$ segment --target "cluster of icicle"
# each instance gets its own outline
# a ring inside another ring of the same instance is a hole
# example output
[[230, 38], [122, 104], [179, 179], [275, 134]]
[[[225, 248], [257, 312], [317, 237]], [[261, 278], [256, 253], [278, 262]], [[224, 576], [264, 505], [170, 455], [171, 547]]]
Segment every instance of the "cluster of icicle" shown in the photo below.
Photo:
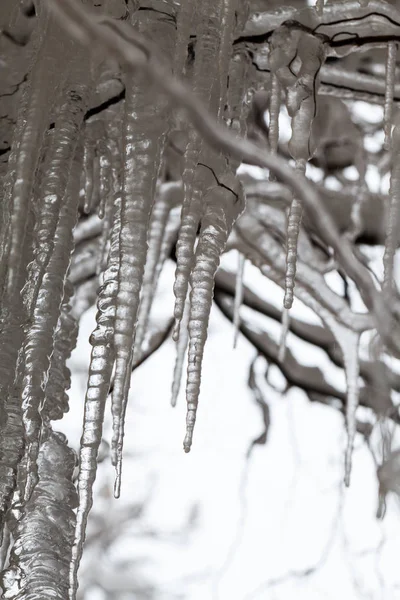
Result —
[[[221, 256], [236, 223], [236, 247], [241, 252], [235, 318], [237, 325], [244, 255], [285, 288], [285, 309], [292, 307], [302, 209], [299, 198], [292, 198], [288, 219], [286, 249], [288, 261], [259, 225], [263, 217], [251, 208], [241, 217], [245, 207], [243, 190], [236, 174], [240, 161], [208, 147], [195, 127], [176, 110], [166, 96], [154, 90], [143, 72], [133, 73], [79, 44], [62, 27], [44, 1], [36, 1], [36, 26], [29, 44], [29, 70], [18, 111], [8, 168], [3, 182], [0, 224], [0, 512], [5, 568], [1, 579], [5, 598], [75, 598], [78, 584], [77, 575], [90, 511], [106, 402], [111, 386], [113, 429], [111, 460], [116, 469], [115, 496], [120, 493], [125, 414], [132, 368], [140, 357], [146, 336], [150, 311], [162, 265], [176, 244], [175, 321], [173, 336], [178, 346], [171, 404], [176, 403], [186, 352], [188, 357], [186, 392], [187, 426], [183, 449], [190, 451], [199, 397], [202, 363], [213, 296], [214, 280]], [[85, 3], [100, 16], [127, 22], [152, 43], [165, 67], [165, 77], [185, 78], [212, 116], [239, 136], [245, 135], [254, 68], [244, 44], [236, 43], [246, 24], [248, 4], [242, 0], [193, 0], [99, 1], [90, 0]], [[279, 108], [283, 99], [293, 122], [289, 150], [302, 174], [314, 151], [311, 133], [317, 107], [318, 75], [326, 57], [327, 36], [282, 24], [269, 39], [271, 79], [269, 140], [271, 151], [277, 153]], [[92, 252], [100, 282], [97, 292], [96, 327], [90, 338], [92, 348], [85, 404], [76, 499], [72, 476], [75, 459], [63, 436], [52, 431], [51, 421], [61, 419], [68, 407], [69, 372], [66, 365], [77, 338], [77, 320], [86, 306], [73, 299], [73, 283], [84, 278], [85, 261], [71, 258], [74, 250], [74, 228], [80, 215], [96, 212], [102, 224]], [[345, 303], [333, 298], [319, 273], [313, 275], [300, 260], [297, 269], [297, 295], [323, 318], [341, 347], [348, 379], [347, 423], [349, 434], [346, 474], [348, 480], [355, 429], [358, 366], [357, 351], [360, 333], [370, 325], [361, 316], [357, 323]], [[389, 124], [392, 109], [394, 49], [390, 45], [385, 113]], [[387, 287], [391, 286], [393, 256], [397, 241], [391, 229], [385, 261]], [[398, 165], [393, 173], [392, 225], [398, 218]], [[118, 101], [105, 101], [102, 111], [88, 110], [103, 101], [107, 84], [116, 86]], [[397, 149], [398, 130], [392, 140]], [[253, 239], [245, 241], [250, 230]]]

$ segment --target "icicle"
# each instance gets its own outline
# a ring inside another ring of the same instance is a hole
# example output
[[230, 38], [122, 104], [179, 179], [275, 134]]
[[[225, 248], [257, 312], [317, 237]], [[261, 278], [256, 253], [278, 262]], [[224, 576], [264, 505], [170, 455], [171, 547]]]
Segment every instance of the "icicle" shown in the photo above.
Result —
[[400, 205], [400, 119], [397, 117], [392, 136], [392, 149], [393, 163], [391, 175], [390, 189], [389, 193], [390, 201], [387, 219], [385, 249], [383, 259], [384, 271], [384, 277], [383, 288], [389, 296], [393, 286], [393, 270], [394, 258], [398, 241], [398, 236]]
[[[20, 139], [15, 141], [18, 145], [18, 155], [14, 166], [15, 172], [12, 176], [14, 183], [7, 188], [12, 195], [12, 207], [9, 243], [3, 251], [1, 262], [6, 261], [8, 273], [7, 286], [9, 297], [13, 297], [21, 261], [21, 249], [25, 238], [29, 208], [36, 170], [39, 160], [43, 139], [48, 126], [48, 116], [55, 98], [58, 86], [62, 83], [68, 63], [63, 54], [69, 50], [70, 40], [47, 13], [47, 9], [43, 8], [38, 27], [43, 29], [43, 41], [39, 49], [27, 86], [26, 110], [24, 116], [24, 126]], [[10, 199], [5, 197], [5, 204], [9, 203]]]
[[29, 266], [27, 280], [23, 291], [25, 305], [30, 316], [33, 312], [41, 285], [54, 248], [54, 237], [66, 188], [68, 178], [77, 144], [79, 132], [83, 121], [89, 87], [87, 77], [88, 61], [78, 54], [73, 71], [74, 83], [68, 83], [66, 98], [61, 107], [56, 121], [45, 164], [45, 170], [40, 191], [41, 200], [39, 208], [38, 220], [35, 229], [34, 248], [34, 259]]
[[[285, 280], [284, 308], [289, 310], [292, 306], [294, 297], [294, 291], [296, 270], [297, 252], [297, 245], [303, 211], [301, 202], [294, 198], [292, 201], [288, 217], [287, 230], [287, 238], [286, 242], [287, 246], [287, 258]], [[305, 173], [305, 161], [297, 163], [296, 167], [300, 173]]]
[[142, 346], [147, 329], [148, 321], [152, 303], [155, 293], [155, 276], [160, 257], [161, 249], [165, 231], [170, 211], [176, 198], [176, 190], [181, 187], [174, 182], [169, 182], [163, 185], [159, 195], [155, 202], [150, 220], [148, 237], [147, 241], [148, 245], [148, 250], [142, 286], [140, 304], [138, 315], [135, 339], [135, 348], [133, 362], [140, 355]]
[[315, 7], [318, 14], [322, 16], [324, 7], [324, 0], [316, 0]]
[[95, 151], [93, 165], [93, 185], [91, 198], [90, 205], [88, 212], [91, 212], [99, 209], [101, 195], [100, 197], [100, 188], [101, 184], [100, 177], [100, 169], [101, 171], [100, 162], [100, 157], [98, 153], [98, 148], [96, 148]]
[[244, 202], [239, 183], [231, 173], [227, 173], [219, 178], [219, 185], [210, 191], [207, 197], [205, 211], [202, 221], [200, 236], [195, 257], [195, 264], [191, 277], [192, 290], [190, 294], [189, 337], [188, 364], [186, 394], [187, 403], [186, 434], [184, 441], [184, 451], [189, 453], [192, 443], [193, 431], [196, 417], [201, 378], [201, 370], [205, 344], [207, 337], [207, 330], [213, 295], [215, 273], [219, 265], [220, 257], [223, 252], [234, 223], [244, 208]]
[[[184, 200], [182, 210], [182, 223], [176, 248], [176, 256], [177, 262], [174, 287], [175, 301], [174, 313], [175, 323], [173, 338], [176, 342], [179, 336], [179, 330], [189, 283], [190, 272], [193, 266], [194, 248], [197, 232], [201, 216], [201, 199], [203, 191], [202, 178], [197, 177], [197, 166], [202, 149], [202, 139], [195, 129], [189, 131], [189, 141], [185, 153], [185, 166], [183, 175], [184, 191]], [[218, 81], [218, 63], [215, 58], [218, 54], [220, 37], [221, 19], [219, 2], [212, 0], [204, 0], [198, 7], [199, 11], [198, 20], [199, 26], [196, 32], [197, 38], [194, 79], [194, 91], [215, 114], [218, 110], [218, 106], [211, 107], [212, 93]]]
[[185, 359], [189, 336], [188, 326], [190, 310], [190, 302], [188, 297], [185, 302], [185, 306], [181, 324], [179, 340], [176, 343], [176, 357], [173, 378], [171, 393], [171, 406], [175, 408], [181, 384], [183, 368]]
[[101, 442], [105, 405], [109, 390], [115, 354], [114, 343], [114, 337], [116, 306], [116, 300], [118, 288], [118, 272], [120, 265], [121, 199], [116, 198], [116, 210], [111, 238], [111, 245], [107, 268], [103, 277], [103, 282], [98, 292], [96, 323], [96, 327], [89, 340], [92, 346], [88, 383], [85, 401], [84, 420], [79, 459], [78, 495], [79, 501], [77, 514], [75, 535], [70, 568], [70, 579], [69, 596], [70, 600], [74, 600], [78, 586], [77, 575], [82, 554], [88, 516], [92, 505], [93, 485], [96, 477], [98, 448]]
[[271, 92], [269, 114], [269, 140], [271, 153], [277, 153], [278, 149], [279, 133], [279, 121], [281, 98], [281, 88], [279, 80], [276, 75], [272, 74], [271, 79]]
[[245, 256], [239, 252], [238, 263], [238, 267], [236, 277], [235, 290], [234, 313], [233, 319], [234, 333], [234, 338], [233, 347], [236, 348], [238, 335], [239, 331], [240, 321], [240, 309], [242, 304], [243, 298], [243, 284], [245, 261]]
[[71, 314], [71, 309], [70, 300], [73, 293], [73, 287], [67, 279], [64, 288], [64, 297], [62, 303], [61, 311], [54, 337], [54, 351], [51, 359], [51, 363], [45, 393], [46, 400], [42, 412], [42, 416], [43, 420], [55, 420], [62, 419], [64, 413], [68, 411], [68, 397], [67, 390], [69, 389], [71, 380], [70, 375], [70, 371], [66, 364], [77, 342], [78, 326], [76, 319]]
[[[296, 162], [296, 169], [304, 175], [306, 163], [313, 153], [311, 146], [311, 130], [316, 111], [316, 94], [318, 82], [318, 74], [326, 56], [325, 40], [308, 32], [292, 29], [288, 25], [284, 25], [276, 29], [271, 37], [270, 67], [287, 91], [287, 105], [289, 114], [292, 118], [292, 134], [288, 145], [290, 153]], [[288, 219], [287, 234], [287, 265], [286, 269], [284, 307], [289, 310], [292, 306], [296, 269], [297, 245], [302, 215], [302, 206], [299, 200], [294, 198], [291, 205]], [[300, 66], [297, 73], [293, 71], [293, 62], [299, 58]]]
[[[119, 273], [115, 333], [116, 357], [114, 386], [112, 398], [113, 432], [111, 451], [112, 464], [116, 466], [117, 476], [114, 493], [118, 496], [120, 485], [125, 414], [130, 384], [134, 336], [147, 251], [147, 231], [155, 193], [155, 188], [161, 162], [161, 158], [169, 126], [170, 107], [166, 98], [149, 92], [144, 79], [140, 81], [131, 77], [127, 83], [125, 107], [124, 156], [124, 177], [121, 210], [121, 260]], [[174, 21], [167, 20], [157, 11], [138, 11], [141, 18], [137, 24], [140, 30], [158, 41], [160, 53], [167, 57], [172, 56], [175, 37]], [[168, 65], [164, 76], [168, 77]]]
[[345, 454], [345, 484], [348, 488], [350, 484], [350, 478], [353, 448], [356, 432], [356, 410], [358, 406], [359, 398], [359, 387], [358, 383], [359, 371], [359, 345], [360, 335], [341, 326], [337, 325], [328, 324], [336, 340], [342, 351], [347, 385], [346, 415], [347, 435], [347, 446]]
[[384, 113], [384, 131], [385, 137], [384, 144], [386, 149], [390, 149], [390, 143], [392, 123], [393, 113], [393, 101], [395, 81], [397, 49], [396, 42], [389, 42], [387, 46], [386, 77]]
[[25, 500], [29, 498], [33, 488], [37, 481], [37, 473], [36, 462], [40, 439], [40, 433], [42, 422], [41, 413], [45, 399], [45, 388], [47, 381], [51, 355], [53, 351], [54, 335], [60, 313], [64, 290], [65, 277], [69, 267], [70, 259], [73, 248], [73, 240], [72, 231], [76, 223], [79, 197], [77, 187], [79, 182], [74, 169], [68, 183], [64, 202], [55, 234], [54, 249], [47, 267], [46, 275], [43, 279], [33, 311], [31, 323], [27, 331], [23, 347], [22, 392], [22, 415], [26, 440], [27, 480], [24, 494]]
[[64, 434], [48, 431], [44, 434], [38, 458], [39, 481], [31, 497], [23, 507], [21, 516], [13, 532], [14, 543], [10, 556], [9, 566], [2, 574], [2, 587], [6, 598], [20, 600], [65, 600], [67, 593], [67, 578], [69, 558], [73, 537], [73, 530], [75, 518], [73, 509], [76, 505], [76, 493], [72, 478], [75, 462], [75, 453], [67, 446]]

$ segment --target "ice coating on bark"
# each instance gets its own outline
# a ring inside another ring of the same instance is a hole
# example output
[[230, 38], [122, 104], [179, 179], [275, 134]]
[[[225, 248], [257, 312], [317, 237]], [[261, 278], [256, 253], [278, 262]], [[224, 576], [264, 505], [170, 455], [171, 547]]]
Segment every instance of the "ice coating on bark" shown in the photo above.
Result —
[[386, 223], [386, 237], [383, 261], [384, 269], [384, 277], [383, 288], [388, 294], [391, 292], [393, 284], [393, 275], [394, 257], [396, 250], [399, 237], [398, 230], [399, 226], [400, 206], [400, 121], [397, 117], [392, 135], [392, 151], [393, 161], [390, 184], [389, 199], [389, 208]]
[[101, 440], [105, 406], [106, 401], [109, 390], [115, 354], [114, 343], [114, 337], [116, 306], [116, 299], [118, 288], [118, 273], [120, 266], [120, 209], [121, 199], [116, 198], [116, 207], [109, 254], [107, 268], [103, 275], [102, 284], [98, 291], [97, 304], [96, 327], [89, 340], [92, 348], [87, 389], [85, 400], [84, 419], [79, 459], [78, 493], [79, 501], [76, 522], [75, 536], [72, 554], [69, 579], [70, 583], [69, 596], [71, 600], [75, 598], [78, 585], [77, 576], [85, 538], [87, 520], [92, 505], [93, 487], [96, 475], [98, 450]]
[[[112, 463], [116, 466], [117, 476], [116, 489], [119, 488], [124, 430], [124, 420], [130, 384], [134, 337], [147, 250], [147, 231], [154, 199], [156, 183], [161, 163], [161, 158], [169, 125], [170, 108], [165, 97], [161, 95], [154, 96], [144, 77], [139, 80], [130, 76], [126, 84], [125, 117], [123, 140], [124, 150], [124, 167], [121, 208], [121, 226], [120, 247], [121, 257], [119, 274], [115, 329], [116, 358], [114, 386], [112, 398], [113, 432], [111, 448]], [[158, 42], [160, 51], [167, 61], [173, 54], [175, 38], [174, 21], [165, 19], [163, 13], [145, 10], [138, 12], [137, 27], [152, 39]], [[166, 77], [169, 67], [166, 62]]]
[[75, 454], [67, 445], [64, 435], [48, 430], [44, 433], [38, 456], [38, 468], [39, 480], [29, 500], [25, 503], [19, 520], [13, 533], [14, 542], [8, 567], [2, 574], [3, 597], [8, 599], [23, 600], [65, 600], [68, 591], [67, 580], [75, 517], [73, 509], [76, 505], [76, 491], [71, 479], [75, 463]]
[[242, 304], [243, 298], [243, 285], [245, 262], [245, 256], [239, 252], [238, 261], [238, 267], [236, 275], [235, 289], [234, 312], [233, 320], [234, 332], [234, 336], [233, 347], [236, 348], [239, 331], [240, 323], [240, 309]]
[[[197, 168], [203, 145], [202, 138], [196, 130], [189, 129], [189, 140], [185, 151], [183, 180], [184, 188], [184, 200], [182, 210], [182, 222], [176, 248], [176, 256], [177, 262], [174, 287], [175, 300], [174, 315], [176, 320], [173, 335], [174, 340], [178, 340], [180, 323], [182, 318], [194, 256], [194, 246], [201, 215], [201, 199], [203, 191], [202, 181], [198, 176]], [[215, 87], [219, 88], [218, 74], [221, 76], [217, 59], [219, 54], [221, 27], [221, 0], [204, 0], [198, 7], [198, 26], [196, 30], [197, 37], [193, 87], [196, 94], [211, 110], [215, 115], [218, 110], [218, 105], [215, 101]], [[217, 96], [219, 99], [219, 89]]]
[[397, 47], [395, 42], [389, 42], [387, 48], [386, 73], [385, 95], [384, 112], [384, 130], [385, 138], [384, 143], [387, 149], [390, 147], [391, 130], [392, 126], [393, 110], [393, 101], [395, 81], [396, 67]]
[[54, 246], [32, 313], [31, 323], [27, 330], [23, 347], [22, 392], [22, 415], [25, 432], [27, 469], [27, 478], [24, 497], [28, 499], [37, 480], [36, 462], [39, 445], [42, 420], [41, 414], [45, 400], [45, 387], [47, 382], [51, 356], [53, 352], [54, 336], [60, 312], [64, 291], [65, 278], [69, 267], [73, 244], [72, 231], [76, 223], [79, 197], [77, 188], [78, 178], [73, 176], [69, 179], [60, 216], [55, 233]]
[[205, 200], [205, 207], [203, 215], [199, 240], [196, 250], [194, 267], [190, 279], [192, 289], [190, 295], [188, 366], [186, 392], [187, 407], [186, 428], [186, 435], [183, 443], [185, 452], [189, 452], [191, 448], [200, 390], [202, 362], [207, 335], [207, 331], [213, 296], [215, 274], [219, 265], [220, 257], [224, 250], [234, 223], [244, 208], [244, 200], [240, 184], [232, 173], [227, 172], [219, 176], [219, 185], [209, 191]]

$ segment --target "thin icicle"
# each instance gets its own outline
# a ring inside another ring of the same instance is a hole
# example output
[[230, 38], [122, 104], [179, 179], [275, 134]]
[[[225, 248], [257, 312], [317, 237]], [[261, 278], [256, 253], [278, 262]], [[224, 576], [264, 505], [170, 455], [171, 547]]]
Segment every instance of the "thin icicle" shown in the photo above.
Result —
[[105, 211], [102, 232], [99, 244], [99, 260], [97, 265], [96, 272], [98, 274], [106, 268], [108, 253], [107, 249], [108, 247], [109, 238], [115, 206], [115, 198], [121, 197], [122, 177], [121, 152], [119, 144], [122, 128], [122, 111], [120, 106], [116, 110], [111, 113], [107, 123], [107, 138], [106, 142], [107, 148], [107, 153], [110, 163], [110, 189], [109, 194], [105, 201]]
[[154, 204], [150, 221], [148, 237], [147, 241], [148, 245], [148, 249], [144, 274], [142, 286], [135, 338], [134, 363], [136, 358], [140, 355], [143, 343], [147, 330], [148, 321], [151, 308], [155, 293], [155, 277], [160, 257], [162, 245], [170, 211], [177, 199], [177, 191], [180, 190], [180, 185], [175, 182], [169, 182], [164, 184]]
[[77, 576], [85, 538], [87, 520], [92, 505], [93, 487], [96, 475], [98, 450], [101, 440], [105, 406], [106, 401], [109, 390], [115, 354], [114, 343], [114, 337], [116, 306], [116, 299], [118, 288], [118, 274], [120, 263], [120, 233], [121, 229], [120, 212], [121, 201], [117, 197], [115, 215], [108, 263], [98, 295], [97, 304], [96, 327], [89, 340], [92, 348], [87, 389], [85, 400], [83, 431], [81, 441], [79, 464], [78, 491], [79, 500], [76, 523], [75, 537], [72, 553], [69, 581], [69, 600], [75, 600], [78, 584]]
[[245, 262], [245, 256], [239, 252], [238, 261], [238, 267], [236, 275], [235, 291], [234, 310], [233, 322], [234, 330], [234, 336], [233, 347], [236, 348], [239, 331], [240, 323], [240, 309], [242, 304], [243, 298], [243, 285]]
[[73, 74], [75, 81], [67, 86], [66, 100], [61, 106], [55, 126], [45, 162], [45, 170], [40, 191], [39, 217], [35, 229], [34, 246], [34, 259], [29, 266], [27, 281], [24, 288], [24, 303], [30, 316], [33, 312], [41, 285], [54, 248], [55, 233], [63, 202], [68, 178], [78, 140], [79, 133], [83, 120], [90, 83], [87, 78], [88, 61], [79, 55], [74, 66]]
[[100, 185], [99, 190], [100, 200], [99, 198], [98, 212], [99, 219], [103, 219], [105, 215], [107, 201], [109, 198], [111, 187], [111, 164], [107, 149], [105, 147], [100, 155], [99, 164], [100, 169], [99, 174], [99, 181]]
[[[295, 277], [296, 273], [297, 251], [297, 245], [303, 210], [301, 202], [295, 198], [291, 202], [288, 218], [287, 228], [286, 251], [286, 266], [285, 283], [284, 308], [288, 310], [292, 307], [294, 296]], [[305, 161], [297, 163], [296, 169], [304, 175], [306, 165]]]
[[395, 81], [397, 49], [396, 42], [389, 42], [387, 46], [386, 75], [386, 77], [384, 111], [384, 132], [385, 136], [384, 143], [386, 149], [390, 149], [390, 142], [392, 125], [393, 111], [393, 101]]
[[[326, 51], [325, 40], [311, 33], [292, 29], [288, 25], [284, 25], [276, 29], [271, 37], [271, 45], [270, 62], [271, 70], [286, 89], [287, 95], [287, 106], [289, 114], [292, 118], [292, 134], [288, 146], [290, 152], [296, 163], [296, 168], [304, 175], [307, 162], [314, 152], [311, 146], [311, 130], [316, 111], [316, 90], [318, 83], [318, 73], [325, 59]], [[284, 308], [290, 309], [292, 305], [295, 281], [298, 236], [302, 217], [302, 206], [300, 201], [294, 197], [291, 205], [288, 219], [287, 234], [287, 263], [285, 281], [285, 287]], [[297, 71], [293, 71], [295, 59], [299, 59], [299, 66]]]
[[207, 196], [205, 211], [202, 221], [200, 236], [195, 257], [195, 264], [191, 277], [190, 309], [189, 322], [189, 341], [186, 395], [187, 404], [186, 433], [183, 445], [185, 452], [189, 452], [191, 447], [200, 390], [202, 362], [207, 335], [207, 331], [213, 296], [215, 274], [219, 265], [220, 257], [224, 250], [234, 223], [245, 207], [240, 185], [232, 173], [227, 173], [219, 178], [219, 185], [211, 190]]
[[[184, 308], [194, 256], [194, 247], [198, 228], [201, 216], [201, 199], [203, 191], [202, 178], [197, 177], [197, 166], [201, 154], [203, 142], [197, 131], [191, 129], [189, 133], [189, 140], [185, 153], [185, 166], [183, 175], [184, 191], [184, 200], [182, 210], [182, 223], [176, 248], [176, 256], [177, 262], [174, 287], [175, 301], [174, 313], [175, 323], [173, 338], [176, 342], [179, 336], [179, 330]], [[216, 58], [219, 52], [221, 25], [221, 1], [205, 0], [197, 6], [199, 11], [198, 20], [199, 25], [196, 32], [197, 38], [194, 74], [194, 91], [215, 114], [218, 110], [218, 105], [215, 99], [215, 87], [219, 87], [218, 76], [218, 62]]]
[[389, 208], [387, 217], [385, 249], [383, 258], [384, 274], [383, 288], [389, 295], [393, 287], [393, 277], [394, 259], [399, 237], [398, 231], [399, 227], [400, 207], [400, 119], [397, 117], [392, 136], [392, 152], [393, 160], [389, 196]]
[[64, 291], [65, 278], [69, 267], [71, 254], [73, 249], [73, 240], [72, 231], [76, 223], [79, 197], [77, 187], [79, 182], [74, 169], [69, 179], [64, 202], [55, 234], [54, 249], [48, 264], [46, 273], [39, 290], [37, 300], [33, 310], [31, 324], [27, 331], [23, 348], [22, 393], [22, 415], [26, 440], [27, 479], [24, 494], [25, 501], [29, 498], [37, 481], [37, 472], [36, 463], [40, 440], [40, 434], [42, 422], [41, 413], [45, 399], [45, 387], [47, 382], [51, 356], [53, 351], [54, 337], [60, 312]]
[[269, 143], [271, 152], [277, 153], [278, 149], [279, 135], [279, 120], [281, 101], [281, 86], [278, 77], [274, 74], [271, 75], [271, 91], [269, 111]]
[[[121, 261], [118, 282], [118, 288], [115, 333], [116, 357], [114, 387], [112, 397], [113, 432], [111, 448], [112, 463], [116, 468], [115, 496], [118, 496], [120, 487], [125, 414], [130, 384], [135, 330], [147, 250], [147, 231], [155, 194], [156, 183], [161, 163], [161, 158], [169, 127], [170, 108], [165, 97], [151, 94], [144, 79], [138, 81], [136, 76], [128, 78], [125, 103], [124, 150], [124, 177], [121, 210]], [[167, 57], [172, 56], [175, 39], [175, 30], [173, 21], [167, 20], [157, 11], [140, 11], [137, 25], [140, 30], [161, 43], [160, 51]]]
[[176, 358], [175, 362], [171, 392], [171, 406], [175, 408], [181, 385], [183, 368], [185, 359], [189, 336], [188, 326], [190, 310], [190, 306], [189, 295], [185, 301], [185, 306], [181, 324], [179, 340], [176, 343]]
[[350, 484], [350, 479], [352, 460], [352, 456], [356, 431], [356, 412], [359, 401], [359, 386], [358, 382], [359, 372], [359, 345], [360, 335], [339, 325], [328, 325], [342, 351], [347, 385], [346, 414], [347, 438], [347, 445], [345, 455], [345, 484], [348, 488]]

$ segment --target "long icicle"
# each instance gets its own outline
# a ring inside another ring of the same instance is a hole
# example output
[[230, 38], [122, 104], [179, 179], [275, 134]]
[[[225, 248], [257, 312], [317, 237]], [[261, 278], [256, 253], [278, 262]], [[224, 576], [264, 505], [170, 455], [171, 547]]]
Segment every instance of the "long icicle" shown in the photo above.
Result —
[[[271, 152], [276, 153], [278, 152], [279, 135], [279, 119], [281, 103], [281, 86], [278, 78], [275, 74], [271, 74], [271, 91], [269, 111], [269, 141]], [[270, 180], [272, 175], [270, 174]]]
[[386, 77], [384, 111], [384, 145], [386, 149], [390, 149], [390, 144], [393, 113], [393, 101], [395, 81], [397, 50], [397, 46], [395, 42], [389, 42], [387, 46], [386, 75]]
[[41, 201], [39, 218], [35, 230], [35, 240], [34, 259], [29, 266], [27, 281], [23, 292], [25, 305], [30, 316], [36, 304], [39, 291], [54, 248], [54, 237], [63, 201], [68, 178], [72, 164], [80, 130], [82, 125], [90, 86], [87, 75], [89, 68], [89, 63], [79, 52], [72, 70], [74, 81], [68, 84], [66, 98], [61, 107], [56, 122], [46, 159], [46, 168], [40, 191]]
[[352, 462], [352, 456], [356, 431], [356, 412], [359, 401], [359, 386], [358, 382], [359, 372], [359, 347], [360, 335], [350, 330], [335, 324], [335, 326], [329, 326], [336, 340], [342, 351], [347, 385], [346, 412], [347, 440], [347, 445], [345, 453], [345, 475], [344, 480], [347, 487], [350, 485], [350, 478]]
[[[26, 233], [28, 209], [43, 140], [45, 132], [48, 126], [49, 113], [56, 95], [57, 89], [63, 81], [68, 61], [61, 60], [62, 53], [69, 50], [70, 40], [48, 14], [47, 8], [42, 8], [39, 27], [44, 29], [43, 41], [39, 49], [27, 86], [28, 99], [24, 120], [25, 126], [19, 142], [18, 155], [15, 166], [14, 185], [8, 188], [12, 195], [12, 208], [9, 243], [1, 259], [3, 265], [6, 260], [7, 268], [7, 290], [10, 298], [15, 288], [21, 259], [21, 254], [20, 250], [23, 245]], [[8, 203], [10, 199], [6, 198], [4, 202]]]
[[54, 249], [48, 264], [46, 275], [39, 290], [36, 304], [32, 313], [32, 322], [27, 331], [23, 347], [22, 392], [22, 415], [26, 439], [27, 480], [24, 495], [25, 501], [29, 498], [37, 481], [37, 470], [36, 463], [40, 440], [40, 433], [42, 422], [41, 413], [45, 399], [45, 386], [47, 381], [54, 341], [54, 336], [61, 308], [64, 291], [65, 278], [69, 267], [73, 244], [72, 230], [76, 224], [79, 198], [77, 189], [78, 177], [71, 176], [65, 194], [64, 202], [55, 234]]
[[[115, 332], [116, 360], [114, 386], [112, 398], [113, 432], [111, 448], [112, 463], [116, 468], [116, 481], [114, 493], [118, 497], [120, 488], [125, 414], [130, 384], [134, 337], [147, 251], [147, 231], [155, 194], [155, 187], [161, 163], [161, 158], [169, 126], [170, 107], [165, 97], [159, 94], [155, 99], [143, 79], [139, 81], [130, 77], [127, 83], [125, 106], [124, 150], [124, 175], [121, 212], [121, 259], [118, 289]], [[166, 21], [158, 11], [140, 11], [139, 30], [144, 31], [159, 42], [162, 40], [162, 49], [164, 57], [172, 57], [175, 32], [173, 21]], [[170, 67], [166, 63], [166, 77]]]
[[168, 182], [163, 184], [155, 201], [149, 225], [148, 242], [148, 250], [141, 292], [140, 305], [138, 313], [137, 325], [135, 337], [135, 347], [133, 361], [140, 355], [143, 343], [147, 330], [149, 316], [155, 292], [157, 266], [160, 260], [162, 245], [170, 212], [178, 198], [177, 191], [180, 190], [180, 185], [175, 182]]
[[[201, 201], [203, 190], [196, 185], [196, 169], [202, 149], [202, 139], [196, 130], [190, 129], [189, 134], [189, 140], [185, 153], [185, 166], [183, 175], [184, 191], [184, 200], [182, 210], [182, 222], [176, 248], [176, 256], [177, 262], [174, 287], [175, 301], [174, 313], [175, 319], [175, 325], [172, 339], [177, 340], [179, 336], [179, 330], [184, 308], [194, 256], [194, 247], [202, 210]], [[221, 23], [220, 1], [204, 0], [199, 6], [197, 38], [194, 73], [194, 91], [203, 102], [210, 107], [213, 90], [217, 82], [218, 64], [215, 59], [218, 54]], [[218, 106], [214, 106], [214, 113], [218, 111]]]
[[186, 395], [187, 404], [186, 433], [183, 445], [185, 452], [189, 452], [192, 444], [193, 432], [196, 418], [200, 388], [202, 363], [207, 335], [207, 331], [213, 296], [215, 274], [219, 265], [220, 257], [224, 250], [234, 223], [244, 208], [244, 199], [240, 185], [234, 175], [229, 172], [219, 177], [219, 185], [211, 190], [207, 196], [206, 206], [202, 222], [200, 236], [195, 257], [195, 265], [191, 276], [190, 311], [188, 328], [189, 332], [189, 341]]
[[116, 299], [118, 288], [118, 273], [120, 266], [120, 232], [121, 228], [120, 213], [121, 199], [115, 198], [116, 207], [107, 267], [98, 293], [97, 304], [96, 327], [89, 340], [92, 346], [84, 413], [83, 431], [81, 440], [79, 461], [78, 492], [79, 501], [77, 514], [75, 536], [71, 560], [69, 582], [69, 600], [75, 600], [78, 584], [77, 576], [84, 544], [88, 516], [92, 505], [93, 489], [97, 468], [97, 455], [101, 440], [105, 406], [110, 385], [115, 353], [114, 344], [114, 335], [116, 308]]

